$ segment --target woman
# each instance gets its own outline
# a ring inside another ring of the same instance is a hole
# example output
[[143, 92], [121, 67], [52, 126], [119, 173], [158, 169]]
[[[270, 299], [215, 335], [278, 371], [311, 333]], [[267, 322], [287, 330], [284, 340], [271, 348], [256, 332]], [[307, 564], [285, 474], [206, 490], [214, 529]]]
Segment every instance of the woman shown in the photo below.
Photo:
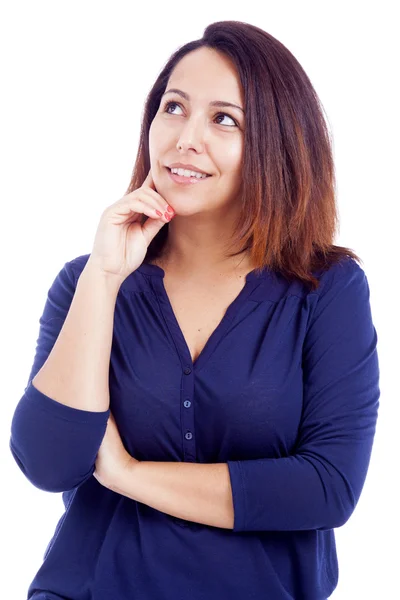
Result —
[[12, 423], [10, 448], [21, 470], [38, 489], [63, 493], [65, 509], [28, 593], [29, 599], [120, 600], [245, 600], [326, 600], [338, 584], [338, 567], [333, 529], [346, 523], [353, 512], [365, 483], [375, 431], [380, 394], [376, 331], [372, 321], [367, 278], [353, 251], [333, 244], [337, 222], [331, 145], [317, 95], [299, 63], [279, 41], [255, 26], [227, 20], [207, 26], [202, 39], [186, 44], [170, 58], [151, 90], [146, 103], [137, 160], [127, 194], [102, 212], [91, 253], [66, 262], [51, 286], [41, 320], [35, 359], [25, 392], [17, 405]]

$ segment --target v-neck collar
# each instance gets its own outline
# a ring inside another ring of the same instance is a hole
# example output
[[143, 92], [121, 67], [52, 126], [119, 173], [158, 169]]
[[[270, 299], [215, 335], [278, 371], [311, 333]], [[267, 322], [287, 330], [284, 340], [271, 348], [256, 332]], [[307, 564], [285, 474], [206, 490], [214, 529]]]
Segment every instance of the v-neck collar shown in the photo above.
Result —
[[156, 296], [162, 313], [183, 368], [193, 369], [197, 371], [201, 369], [226, 333], [231, 323], [252, 292], [259, 286], [263, 279], [264, 275], [264, 270], [259, 272], [255, 269], [247, 273], [244, 286], [228, 307], [223, 317], [208, 339], [205, 345], [196, 360], [193, 362], [188, 345], [175, 315], [164, 284], [165, 271], [157, 265], [146, 263], [142, 263], [137, 270], [151, 277], [150, 281], [154, 292]]

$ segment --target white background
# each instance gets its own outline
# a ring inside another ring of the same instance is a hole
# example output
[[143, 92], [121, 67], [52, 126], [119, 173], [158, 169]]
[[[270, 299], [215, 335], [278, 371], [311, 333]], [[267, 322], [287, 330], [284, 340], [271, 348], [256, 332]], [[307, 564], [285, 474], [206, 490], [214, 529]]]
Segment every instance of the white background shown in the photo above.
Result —
[[31, 485], [19, 469], [8, 449], [11, 418], [26, 385], [33, 361], [39, 323], [50, 284], [65, 262], [90, 251], [101, 212], [126, 192], [136, 156], [142, 107], [147, 93], [170, 54], [186, 42], [200, 38], [206, 25], [217, 20], [241, 20], [261, 27], [286, 45], [307, 72], [327, 113], [334, 144], [341, 229], [335, 243], [352, 248], [362, 259], [370, 286], [373, 317], [378, 336], [378, 349], [381, 373], [381, 405], [371, 463], [362, 496], [349, 522], [335, 531], [339, 563], [339, 582], [333, 600], [390, 599], [397, 597], [399, 560], [398, 475], [399, 388], [396, 377], [399, 360], [398, 274], [399, 212], [399, 62], [398, 22], [395, 16], [396, 2], [277, 2], [183, 2], [17, 1], [3, 2], [0, 15], [1, 85], [1, 237], [1, 324], [2, 340], [1, 498], [2, 599], [25, 600], [28, 586], [42, 562], [43, 554], [63, 509], [61, 495], [44, 492]]

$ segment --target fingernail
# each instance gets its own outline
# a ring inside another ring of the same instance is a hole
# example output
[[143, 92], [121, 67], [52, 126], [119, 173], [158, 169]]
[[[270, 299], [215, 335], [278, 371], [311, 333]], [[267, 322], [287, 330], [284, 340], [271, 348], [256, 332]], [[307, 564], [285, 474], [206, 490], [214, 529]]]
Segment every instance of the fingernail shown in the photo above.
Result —
[[174, 213], [174, 212], [173, 208], [168, 205], [167, 206], [167, 211], [170, 213]]
[[165, 212], [164, 215], [167, 220], [170, 221], [172, 217], [172, 215], [167, 212]]
[[162, 213], [158, 210], [156, 210], [157, 215], [161, 217], [162, 217]]

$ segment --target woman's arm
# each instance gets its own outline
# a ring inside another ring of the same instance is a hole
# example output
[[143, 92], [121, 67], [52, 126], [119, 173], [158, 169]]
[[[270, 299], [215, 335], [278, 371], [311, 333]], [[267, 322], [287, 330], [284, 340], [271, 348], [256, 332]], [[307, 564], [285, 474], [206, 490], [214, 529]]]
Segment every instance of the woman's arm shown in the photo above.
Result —
[[132, 461], [109, 489], [168, 514], [186, 520], [222, 528], [233, 529], [233, 521], [234, 517], [231, 486], [228, 465], [224, 463], [207, 464], [184, 462], [170, 462]]
[[109, 409], [109, 371], [115, 304], [121, 281], [115, 277], [103, 274], [91, 264], [89, 259], [79, 278], [73, 300], [58, 337], [46, 361], [32, 381], [33, 386], [41, 392], [60, 403], [76, 409], [99, 412]]

